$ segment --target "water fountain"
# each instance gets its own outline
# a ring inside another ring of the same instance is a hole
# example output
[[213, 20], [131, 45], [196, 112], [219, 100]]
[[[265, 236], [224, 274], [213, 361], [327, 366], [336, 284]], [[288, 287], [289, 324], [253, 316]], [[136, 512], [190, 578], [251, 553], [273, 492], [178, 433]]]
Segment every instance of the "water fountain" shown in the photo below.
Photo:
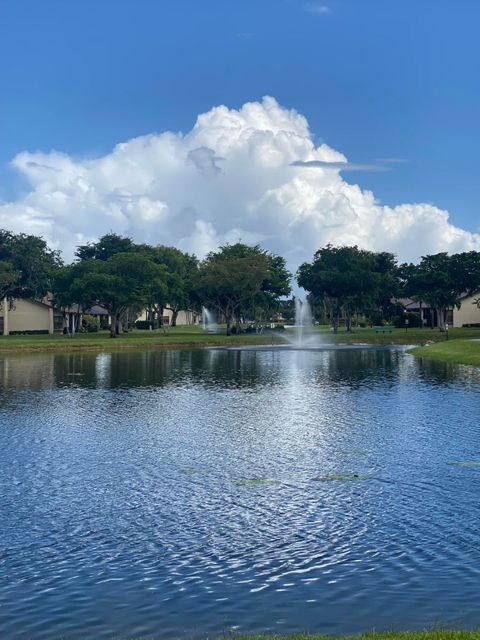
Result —
[[295, 296], [295, 324], [289, 328], [285, 336], [290, 346], [301, 349], [304, 348], [311, 348], [319, 345], [319, 337], [314, 330], [313, 321], [313, 317], [311, 307], [307, 300], [303, 301]]
[[218, 327], [214, 313], [205, 307], [202, 307], [202, 324], [203, 330], [212, 333], [218, 333]]

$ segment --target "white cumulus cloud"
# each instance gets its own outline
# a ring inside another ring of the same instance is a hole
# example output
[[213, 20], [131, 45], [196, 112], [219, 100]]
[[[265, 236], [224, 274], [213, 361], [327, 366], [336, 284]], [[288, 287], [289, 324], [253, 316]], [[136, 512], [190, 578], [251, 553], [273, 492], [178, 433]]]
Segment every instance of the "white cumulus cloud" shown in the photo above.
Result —
[[260, 102], [247, 103], [237, 111], [220, 105], [199, 116], [192, 130], [185, 134], [168, 132], [142, 136], [117, 145], [109, 154], [99, 158], [79, 160], [61, 152], [39, 153], [21, 152], [11, 163], [29, 181], [30, 189], [17, 200], [0, 204], [0, 228], [43, 235], [53, 247], [61, 249], [66, 260], [72, 259], [76, 245], [94, 240], [111, 230], [139, 241], [174, 245], [202, 256], [226, 242], [260, 243], [266, 248], [285, 256], [292, 271], [324, 244], [357, 244], [362, 248], [393, 251], [401, 260], [416, 259], [424, 253], [480, 249], [480, 236], [452, 225], [447, 212], [429, 204], [401, 204], [392, 208], [379, 204], [372, 193], [346, 181], [341, 172], [349, 165], [346, 156], [324, 144], [315, 147], [306, 119], [296, 111], [283, 108], [274, 98], [266, 97]]

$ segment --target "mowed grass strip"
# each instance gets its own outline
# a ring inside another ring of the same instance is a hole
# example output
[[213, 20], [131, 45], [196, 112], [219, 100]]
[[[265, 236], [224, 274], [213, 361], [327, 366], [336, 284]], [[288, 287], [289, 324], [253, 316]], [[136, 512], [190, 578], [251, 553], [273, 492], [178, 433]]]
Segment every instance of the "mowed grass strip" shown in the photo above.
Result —
[[435, 629], [415, 632], [407, 631], [393, 632], [372, 632], [354, 636], [329, 636], [319, 635], [297, 634], [284, 636], [278, 635], [226, 636], [231, 640], [480, 640], [480, 630], [455, 630]]
[[451, 363], [470, 365], [480, 367], [480, 340], [455, 339], [443, 342], [415, 348], [409, 351], [412, 355], [419, 357]]
[[[260, 334], [254, 333], [226, 336], [224, 327], [220, 327], [220, 332], [215, 334], [204, 332], [200, 326], [171, 327], [166, 332], [162, 330], [148, 331], [133, 330], [114, 339], [110, 338], [109, 332], [103, 331], [96, 333], [78, 333], [73, 338], [62, 334], [48, 335], [22, 335], [0, 336], [0, 352], [73, 351], [133, 349], [168, 348], [195, 348], [215, 346], [286, 344], [286, 337], [294, 334], [292, 328], [276, 332], [269, 329]], [[449, 333], [449, 341], [446, 343], [446, 336], [437, 329], [395, 329], [390, 333], [376, 333], [373, 328], [358, 328], [349, 333], [342, 327], [336, 335], [326, 326], [317, 326], [311, 330], [318, 336], [318, 345], [325, 344], [409, 345], [422, 345], [430, 341], [450, 344], [454, 341], [476, 338], [480, 339], [480, 328], [451, 329]]]
[[108, 331], [101, 331], [97, 333], [78, 333], [73, 337], [61, 334], [47, 335], [43, 334], [27, 335], [0, 336], [0, 352], [18, 353], [23, 352], [48, 351], [82, 351], [95, 350], [99, 351], [123, 349], [178, 348], [192, 348], [208, 346], [212, 346], [283, 343], [283, 340], [269, 331], [262, 334], [245, 334], [226, 336], [225, 332], [217, 334], [210, 334], [204, 331], [199, 327], [173, 327], [164, 332], [163, 330], [147, 331], [134, 330], [130, 332], [122, 334], [116, 338], [111, 338]]

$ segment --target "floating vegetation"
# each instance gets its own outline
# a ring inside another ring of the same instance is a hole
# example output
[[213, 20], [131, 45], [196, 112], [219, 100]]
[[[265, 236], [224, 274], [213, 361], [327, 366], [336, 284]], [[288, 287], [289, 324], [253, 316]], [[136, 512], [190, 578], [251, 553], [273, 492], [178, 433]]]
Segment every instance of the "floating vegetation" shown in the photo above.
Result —
[[450, 465], [454, 465], [464, 467], [473, 467], [480, 466], [480, 461], [452, 461], [448, 463]]
[[197, 467], [185, 467], [180, 469], [181, 472], [187, 474], [192, 474], [199, 473], [203, 470]]
[[265, 485], [279, 485], [280, 481], [272, 479], [262, 478], [253, 478], [249, 479], [242, 479], [234, 481], [237, 485], [245, 486], [258, 485], [262, 486]]
[[351, 474], [342, 474], [334, 475], [318, 476], [311, 479], [314, 481], [322, 482], [333, 481], [345, 481], [362, 480], [369, 479], [373, 476], [366, 474], [358, 474], [355, 473]]

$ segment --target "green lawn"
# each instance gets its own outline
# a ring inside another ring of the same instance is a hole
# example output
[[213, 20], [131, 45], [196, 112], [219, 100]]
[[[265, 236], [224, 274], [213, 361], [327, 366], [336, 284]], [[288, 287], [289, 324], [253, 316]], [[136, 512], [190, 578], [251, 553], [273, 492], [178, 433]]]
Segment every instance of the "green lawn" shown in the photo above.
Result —
[[269, 332], [262, 335], [244, 334], [229, 337], [223, 334], [208, 334], [199, 327], [177, 327], [169, 329], [165, 334], [162, 330], [150, 331], [135, 330], [112, 339], [108, 331], [103, 331], [96, 333], [78, 333], [73, 338], [61, 334], [47, 335], [26, 335], [0, 336], [0, 352], [45, 351], [75, 351], [98, 350], [112, 350], [134, 348], [146, 349], [153, 348], [200, 347], [212, 345], [267, 344], [280, 341], [278, 337]]
[[[343, 328], [335, 337], [328, 327], [320, 328], [320, 332], [329, 335], [330, 342], [341, 343], [361, 343], [386, 345], [389, 344], [413, 344], [424, 345], [427, 341], [440, 342], [446, 342], [446, 334], [441, 332], [437, 329], [408, 329], [407, 333], [404, 329], [395, 329], [390, 333], [375, 333], [374, 329], [370, 328], [359, 328], [348, 334]], [[480, 328], [458, 328], [449, 330], [449, 341], [457, 339], [480, 338]]]
[[463, 339], [457, 339], [420, 347], [410, 350], [410, 353], [418, 357], [424, 357], [429, 359], [440, 360], [446, 362], [470, 365], [480, 367], [480, 341], [467, 340]]
[[[73, 338], [62, 335], [38, 335], [0, 336], [0, 352], [51, 351], [113, 350], [127, 348], [138, 348], [142, 349], [182, 347], [189, 348], [218, 345], [281, 344], [285, 342], [281, 335], [288, 335], [289, 329], [284, 332], [272, 333], [269, 329], [260, 335], [248, 334], [227, 337], [224, 333], [218, 334], [206, 334], [199, 326], [193, 327], [177, 327], [169, 329], [166, 335], [162, 330], [150, 331], [135, 330], [112, 340], [107, 332], [78, 334]], [[349, 334], [342, 328], [336, 336], [328, 327], [315, 327], [316, 334], [326, 343], [358, 343], [386, 345], [391, 344], [424, 344], [428, 341], [436, 341], [445, 342], [445, 336], [436, 329], [409, 329], [407, 333], [402, 329], [396, 329], [390, 334], [376, 334], [373, 328], [359, 328]], [[480, 328], [472, 329], [452, 329], [449, 333], [449, 344], [458, 339], [476, 337], [480, 338]]]
[[355, 636], [331, 636], [299, 634], [285, 636], [275, 635], [237, 636], [231, 636], [232, 640], [480, 640], [480, 630], [447, 630], [438, 629], [434, 630], [413, 632], [372, 632]]
[[374, 632], [353, 636], [330, 636], [297, 634], [288, 636], [272, 635], [240, 636], [231, 636], [232, 640], [480, 640], [480, 630], [438, 630], [421, 631], [417, 632]]

